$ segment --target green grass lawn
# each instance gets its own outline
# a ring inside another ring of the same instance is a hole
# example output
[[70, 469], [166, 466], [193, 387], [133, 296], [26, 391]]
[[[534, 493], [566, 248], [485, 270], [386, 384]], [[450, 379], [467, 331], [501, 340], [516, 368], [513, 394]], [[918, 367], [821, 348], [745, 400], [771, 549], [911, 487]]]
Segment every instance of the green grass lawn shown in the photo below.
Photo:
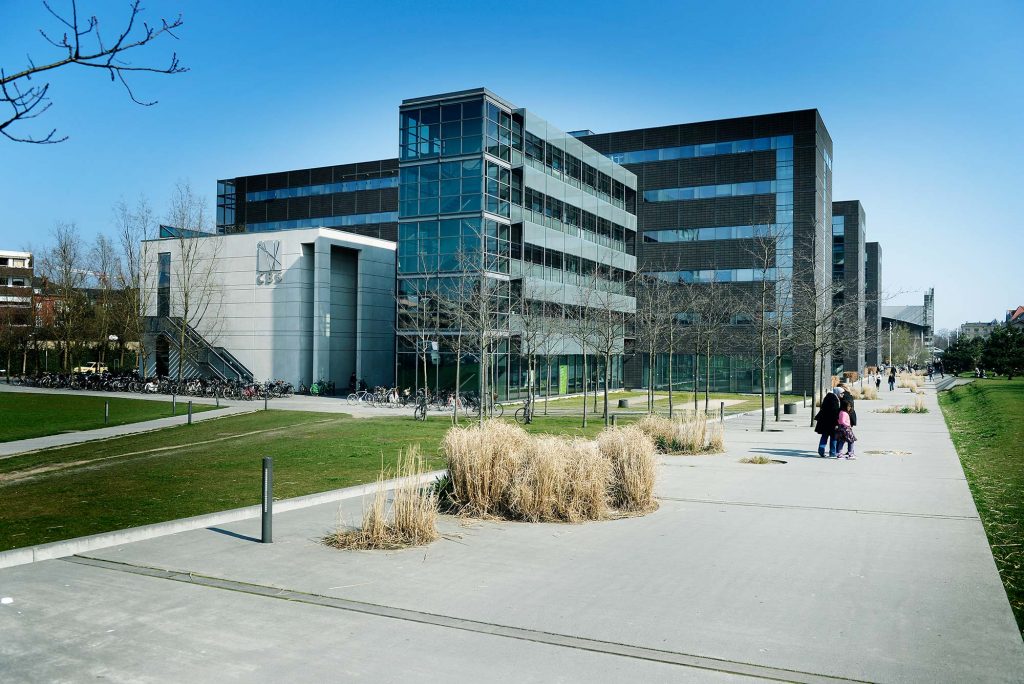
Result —
[[1024, 441], [1024, 379], [991, 378], [965, 385], [939, 395], [939, 402], [957, 450], [988, 537], [994, 557], [1019, 626], [1024, 632], [1024, 457], [1020, 454]]
[[[104, 403], [110, 401], [110, 416], [109, 425], [114, 426], [167, 417], [171, 416], [171, 401], [142, 400], [69, 394], [41, 394], [17, 392], [1, 392], [0, 397], [0, 443], [73, 431], [89, 430], [104, 427]], [[193, 404], [193, 412], [211, 410], [212, 406]], [[187, 411], [186, 402], [178, 401], [177, 409], [179, 415]]]
[[[760, 409], [760, 396], [755, 394], [723, 393], [710, 393], [709, 410], [717, 411], [721, 400], [736, 400], [740, 402], [726, 407], [726, 415]], [[609, 394], [609, 409], [614, 413], [625, 411], [645, 411], [647, 407], [647, 391], [617, 391]], [[548, 401], [548, 409], [550, 413], [563, 414], [581, 414], [583, 401], [582, 396]], [[693, 392], [677, 391], [673, 393], [673, 409], [692, 409], [694, 404]], [[655, 410], [661, 414], [668, 411], [668, 399], [667, 392], [659, 390], [655, 396]], [[796, 395], [783, 393], [782, 402], [798, 402], [802, 399], [801, 395]], [[632, 399], [630, 409], [618, 409], [617, 405], [618, 399]], [[599, 393], [597, 397], [597, 412], [603, 411], [603, 394]], [[505, 405], [506, 414], [511, 415], [521, 404]], [[697, 393], [698, 407], [702, 411], [704, 407], [704, 393]], [[544, 402], [541, 397], [537, 402], [536, 413], [543, 414]], [[593, 396], [589, 395], [587, 401], [588, 414], [592, 411], [594, 404]], [[773, 406], [773, 393], [766, 396], [766, 404], [769, 408]]]
[[[256, 504], [260, 494], [261, 457], [274, 456], [275, 498], [286, 498], [374, 481], [383, 465], [393, 465], [399, 451], [418, 443], [432, 468], [444, 465], [437, 452], [441, 437], [451, 424], [448, 418], [437, 416], [420, 423], [407, 416], [356, 420], [347, 415], [273, 410], [207, 420], [197, 424], [0, 459], [0, 546], [2, 550]], [[581, 430], [578, 417], [541, 417], [527, 429], [533, 432], [594, 436], [603, 426], [600, 418]]]

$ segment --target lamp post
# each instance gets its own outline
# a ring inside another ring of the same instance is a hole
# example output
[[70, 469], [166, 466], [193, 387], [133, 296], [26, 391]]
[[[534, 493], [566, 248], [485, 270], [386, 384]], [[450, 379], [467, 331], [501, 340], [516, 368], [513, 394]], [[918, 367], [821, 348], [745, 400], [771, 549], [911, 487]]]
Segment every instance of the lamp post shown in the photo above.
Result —
[[109, 334], [107, 340], [111, 343], [116, 343], [119, 339], [117, 335], [115, 334]]

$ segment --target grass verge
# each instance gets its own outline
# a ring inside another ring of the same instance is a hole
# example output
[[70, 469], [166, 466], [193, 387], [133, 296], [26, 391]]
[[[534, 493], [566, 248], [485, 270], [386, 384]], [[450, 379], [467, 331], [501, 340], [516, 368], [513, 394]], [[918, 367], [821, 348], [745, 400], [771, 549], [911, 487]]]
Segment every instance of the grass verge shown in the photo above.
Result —
[[[451, 423], [447, 417], [431, 417], [422, 423], [407, 416], [353, 420], [349, 415], [273, 410], [223, 417], [194, 424], [0, 459], [0, 551], [256, 504], [260, 496], [260, 466], [263, 455], [275, 457], [275, 498], [287, 498], [375, 481], [383, 468], [395, 468], [397, 454], [418, 444], [428, 469], [444, 467], [436, 448]], [[540, 417], [527, 428], [530, 433], [592, 438], [604, 427], [597, 420], [584, 430], [576, 417]]]
[[1024, 633], [1024, 461], [1020, 454], [1020, 446], [1024, 438], [1024, 379], [993, 379], [961, 386], [939, 395], [939, 402], [987, 534], [994, 558], [1019, 627]]
[[[104, 427], [104, 414], [105, 402], [110, 402], [110, 420], [107, 426], [115, 426], [168, 417], [172, 417], [170, 401], [144, 400], [110, 397], [63, 394], [40, 394], [25, 392], [0, 392], [0, 442], [33, 438], [73, 431], [91, 430]], [[187, 411], [187, 402], [179, 401], [177, 405], [177, 415], [184, 415]], [[193, 404], [193, 413], [211, 410], [213, 406]]]

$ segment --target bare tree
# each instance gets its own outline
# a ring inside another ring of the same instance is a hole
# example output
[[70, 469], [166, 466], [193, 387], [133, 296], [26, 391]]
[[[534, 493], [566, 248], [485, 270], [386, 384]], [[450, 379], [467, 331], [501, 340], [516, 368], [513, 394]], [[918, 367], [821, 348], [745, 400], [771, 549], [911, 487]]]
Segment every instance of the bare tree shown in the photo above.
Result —
[[123, 368], [126, 343], [130, 341], [137, 344], [137, 360], [149, 358], [145, 343], [145, 312], [149, 310], [152, 298], [152, 290], [143, 286], [152, 276], [153, 260], [144, 258], [143, 241], [153, 238], [154, 220], [152, 209], [145, 197], [140, 197], [133, 209], [123, 199], [114, 206], [114, 222], [120, 254], [115, 273], [115, 280], [118, 291], [116, 316], [121, 354], [120, 364]]
[[[654, 413], [655, 391], [655, 361], [662, 346], [669, 343], [674, 333], [672, 298], [672, 289], [652, 274], [641, 271], [633, 279], [632, 283], [636, 304], [634, 322], [638, 345], [643, 349], [648, 358], [647, 387], [647, 403], [648, 413]], [[672, 404], [671, 351], [669, 357], [669, 403], [671, 415]]]
[[176, 253], [172, 256], [178, 261], [171, 269], [171, 321], [175, 334], [175, 344], [178, 354], [177, 381], [181, 381], [186, 363], [196, 360], [200, 350], [193, 341], [193, 331], [211, 342], [217, 337], [222, 290], [216, 273], [221, 241], [212, 235], [205, 201], [195, 194], [188, 183], [178, 183], [170, 203], [168, 222], [175, 234]]
[[61, 345], [62, 353], [62, 369], [71, 370], [75, 351], [82, 339], [88, 306], [87, 298], [83, 289], [86, 283], [85, 252], [76, 224], [72, 222], [59, 222], [52, 232], [53, 244], [44, 254], [40, 262], [42, 272], [45, 279], [44, 293], [51, 300], [54, 332]]
[[41, 144], [64, 142], [68, 136], [57, 137], [55, 128], [43, 137], [23, 136], [11, 132], [15, 123], [39, 117], [53, 104], [49, 97], [50, 82], [35, 83], [33, 78], [72, 65], [87, 67], [105, 72], [111, 81], [119, 81], [132, 101], [143, 106], [153, 106], [156, 102], [137, 99], [127, 79], [133, 73], [179, 74], [188, 70], [180, 64], [176, 54], [172, 54], [167, 66], [159, 67], [135, 64], [128, 60], [138, 50], [165, 35], [176, 38], [175, 31], [183, 25], [181, 15], [172, 20], [160, 19], [160, 26], [151, 26], [139, 17], [143, 11], [140, 0], [131, 1], [129, 16], [123, 27], [106, 36], [102, 33], [100, 20], [94, 15], [88, 17], [80, 16], [76, 0], [70, 0], [70, 9], [63, 14], [56, 12], [46, 0], [43, 7], [63, 26], [57, 28], [61, 35], [40, 28], [42, 38], [61, 53], [60, 57], [47, 63], [38, 64], [29, 56], [26, 68], [11, 73], [0, 67], [0, 105], [5, 105], [9, 110], [5, 118], [0, 118], [0, 133], [12, 141]]
[[582, 363], [582, 378], [583, 400], [582, 427], [587, 427], [588, 369], [588, 351], [594, 346], [595, 330], [599, 322], [594, 311], [594, 305], [598, 294], [593, 284], [594, 274], [584, 274], [583, 282], [575, 288], [575, 294], [572, 305], [568, 306], [566, 310], [566, 331], [571, 339], [579, 345]]
[[89, 253], [90, 274], [96, 295], [93, 305], [92, 330], [93, 343], [99, 352], [98, 359], [101, 363], [107, 363], [106, 352], [109, 346], [109, 338], [115, 324], [116, 295], [117, 296], [115, 280], [118, 257], [114, 242], [106, 235], [98, 234]]
[[[530, 292], [525, 284], [513, 298], [512, 303], [513, 319], [511, 323], [511, 330], [519, 339], [521, 353], [527, 360], [528, 399], [531, 408], [525, 417], [526, 422], [531, 422], [535, 397], [534, 390], [538, 356], [543, 355], [549, 357], [551, 353], [551, 345], [557, 338], [558, 327], [553, 317], [549, 305], [536, 297], [542, 293]], [[549, 393], [545, 392], [545, 404]]]
[[[710, 409], [710, 390], [712, 382], [712, 362], [714, 354], [720, 347], [722, 338], [740, 306], [734, 290], [727, 284], [713, 280], [701, 288], [700, 294], [694, 303], [694, 309], [697, 315], [704, 358], [704, 410], [706, 415]], [[697, 381], [694, 379], [695, 409], [696, 405]]]
[[611, 273], [600, 266], [593, 279], [593, 284], [585, 287], [592, 291], [590, 297], [590, 317], [594, 323], [591, 337], [596, 359], [600, 359], [603, 371], [603, 416], [605, 425], [610, 424], [609, 393], [613, 358], [624, 351], [624, 343], [626, 316], [625, 305], [625, 283], [612, 280]]

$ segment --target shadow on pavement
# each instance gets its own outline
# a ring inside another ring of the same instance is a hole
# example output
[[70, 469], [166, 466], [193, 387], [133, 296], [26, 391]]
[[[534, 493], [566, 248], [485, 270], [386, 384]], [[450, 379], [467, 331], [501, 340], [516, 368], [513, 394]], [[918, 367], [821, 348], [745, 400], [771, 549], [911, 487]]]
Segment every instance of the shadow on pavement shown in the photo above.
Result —
[[252, 537], [221, 528], [213, 527], [208, 527], [207, 530], [228, 536], [252, 542], [261, 543], [260, 539]]

